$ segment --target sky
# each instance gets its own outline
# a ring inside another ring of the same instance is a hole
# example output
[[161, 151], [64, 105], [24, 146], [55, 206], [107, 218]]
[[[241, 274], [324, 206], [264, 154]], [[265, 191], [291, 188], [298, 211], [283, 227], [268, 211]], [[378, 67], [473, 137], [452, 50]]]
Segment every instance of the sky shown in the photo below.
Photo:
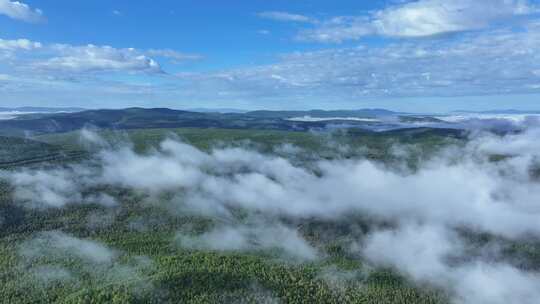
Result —
[[0, 0], [0, 107], [33, 106], [103, 108], [143, 107], [273, 109], [336, 109], [385, 108], [402, 111], [431, 112], [502, 109], [540, 110], [540, 0], [383, 0], [377, 1], [327, 0], [232, 0], [228, 1], [146, 0], [131, 1], [125, 0]]

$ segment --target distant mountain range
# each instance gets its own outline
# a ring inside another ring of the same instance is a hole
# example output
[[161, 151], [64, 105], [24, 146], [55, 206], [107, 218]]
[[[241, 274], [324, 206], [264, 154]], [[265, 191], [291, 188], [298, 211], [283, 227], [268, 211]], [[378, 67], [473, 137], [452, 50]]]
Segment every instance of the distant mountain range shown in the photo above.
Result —
[[[226, 114], [230, 113], [239, 114], [247, 114], [251, 116], [269, 118], [286, 118], [307, 116], [324, 118], [329, 117], [359, 117], [363, 118], [384, 116], [411, 115], [411, 113], [390, 111], [385, 109], [371, 108], [352, 110], [320, 110], [322, 109], [285, 111], [277, 110], [258, 110], [252, 111], [233, 108], [191, 108], [184, 110], [174, 110], [179, 111], [205, 113], [213, 113]], [[24, 107], [0, 107], [0, 112], [44, 113], [60, 113], [65, 112], [69, 113], [87, 111], [96, 111], [78, 107], [34, 107], [26, 106]], [[540, 114], [540, 110], [526, 110], [502, 109], [500, 110], [472, 111], [470, 110], [454, 110], [448, 114]], [[150, 107], [145, 109], [152, 110]]]
[[[48, 109], [53, 112], [37, 113], [37, 108], [17, 108], [16, 111], [27, 111], [35, 114], [20, 115], [12, 119], [0, 120], [0, 134], [39, 134], [71, 131], [90, 126], [101, 128], [116, 129], [155, 128], [177, 128], [186, 127], [209, 128], [260, 129], [303, 131], [320, 128], [325, 128], [330, 125], [341, 124], [353, 126], [365, 126], [371, 122], [365, 121], [350, 121], [346, 118], [356, 117], [361, 118], [369, 118], [398, 115], [399, 113], [381, 109], [343, 110], [331, 111], [318, 110], [304, 111], [254, 111], [242, 113], [197, 112], [157, 108], [150, 109], [142, 108], [135, 108], [108, 110], [86, 110], [78, 112], [71, 112], [67, 110], [81, 110], [74, 108]], [[293, 121], [289, 118], [306, 116], [328, 118], [330, 119], [323, 121]]]
[[[100, 110], [86, 110], [79, 108], [56, 108], [21, 107], [17, 108], [0, 108], [0, 112], [7, 112], [32, 113], [23, 115], [14, 114], [0, 121], [0, 135], [6, 135], [25, 136], [29, 134], [39, 134], [74, 131], [88, 126], [109, 129], [175, 128], [192, 127], [197, 128], [256, 129], [274, 130], [303, 131], [342, 127], [353, 127], [372, 130], [388, 130], [394, 128], [413, 128], [432, 125], [439, 127], [450, 127], [451, 123], [430, 115], [418, 115], [391, 111], [383, 109], [336, 110], [282, 111], [270, 111], [264, 110], [241, 113], [233, 112], [222, 113], [213, 111], [203, 112], [176, 110], [165, 108], [136, 108]], [[473, 112], [467, 111], [454, 112], [464, 114], [523, 114], [540, 113], [532, 111], [502, 110], [496, 111]]]
[[310, 117], [326, 118], [331, 117], [331, 118], [336, 117], [347, 118], [345, 117], [366, 118], [372, 118], [384, 116], [390, 116], [403, 115], [408, 113], [395, 112], [383, 109], [361, 109], [357, 110], [319, 110], [297, 111], [277, 111], [263, 110], [246, 112], [245, 114], [248, 115], [261, 118], [288, 118], [309, 116]]
[[230, 108], [188, 108], [190, 109], [186, 109], [186, 111], [194, 112], [207, 113], [243, 113], [250, 112], [247, 110], [238, 109]]
[[70, 112], [78, 112], [86, 110], [84, 108], [68, 107], [53, 108], [51, 107], [17, 107], [13, 108], [5, 107], [0, 107], [0, 112], [14, 112], [35, 113], [49, 113]]
[[[270, 118], [284, 118], [308, 116], [325, 118], [326, 117], [367, 117], [386, 116], [402, 114], [406, 114], [407, 113], [395, 112], [384, 109], [369, 109], [347, 110], [320, 110], [320, 109], [300, 111], [284, 111], [262, 110], [251, 111], [231, 108], [191, 108], [193, 109], [181, 110], [177, 110], [179, 111], [205, 113], [219, 113], [223, 114], [232, 113], [236, 113], [247, 114], [252, 116]], [[86, 111], [87, 109], [75, 107], [16, 107], [12, 108], [8, 107], [0, 107], [0, 112], [15, 112], [38, 113], [52, 113], [69, 112], [69, 113]], [[147, 108], [147, 110], [152, 110], [151, 108]]]

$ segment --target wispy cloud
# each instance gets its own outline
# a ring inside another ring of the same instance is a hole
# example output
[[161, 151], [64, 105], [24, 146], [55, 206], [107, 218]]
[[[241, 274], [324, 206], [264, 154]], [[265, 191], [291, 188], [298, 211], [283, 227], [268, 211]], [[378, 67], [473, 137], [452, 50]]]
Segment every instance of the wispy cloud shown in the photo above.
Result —
[[450, 1], [436, 0], [421, 0], [398, 5], [394, 5], [367, 15], [355, 16], [340, 16], [321, 21], [315, 28], [301, 31], [298, 35], [298, 40], [332, 43], [338, 43], [349, 40], [357, 40], [370, 35], [378, 35], [392, 37], [404, 37], [408, 38], [432, 36], [455, 32], [485, 29], [495, 24], [507, 21], [517, 17], [539, 12], [537, 7], [524, 0], [479, 0], [475, 1], [461, 0]]
[[10, 18], [27, 22], [39, 22], [44, 20], [43, 12], [39, 9], [33, 9], [28, 5], [24, 3], [18, 1], [4, 0], [0, 0], [0, 15], [4, 15], [10, 17]]
[[267, 12], [262, 12], [257, 14], [259, 17], [272, 20], [286, 22], [290, 22], [311, 23], [316, 22], [316, 20], [307, 16], [287, 12], [275, 11], [269, 11]]
[[[199, 55], [164, 49], [141, 50], [90, 45], [80, 46], [41, 43], [23, 39], [0, 41], [0, 58], [4, 58], [2, 74], [11, 76], [3, 81], [2, 91], [18, 95], [34, 91], [39, 96], [55, 94], [61, 99], [69, 95], [72, 100], [76, 92], [89, 91], [89, 96], [78, 97], [105, 100], [138, 100], [142, 103], [159, 100], [195, 100], [202, 102], [248, 104], [280, 107], [284, 104], [325, 101], [328, 107], [336, 100], [351, 104], [367, 98], [448, 97], [521, 94], [540, 94], [540, 23], [528, 21], [519, 26], [465, 33], [450, 38], [442, 37], [436, 39], [402, 40], [376, 47], [364, 46], [285, 54], [278, 58], [275, 63], [213, 72], [185, 73], [174, 75], [163, 74], [158, 59], [181, 63], [200, 59]], [[108, 73], [126, 73], [144, 76], [145, 81], [136, 81], [132, 76], [130, 83], [117, 83], [98, 81], [97, 77]], [[81, 81], [81, 86], [71, 80]]]
[[[124, 252], [111, 248], [97, 241], [79, 238], [59, 231], [49, 231], [36, 233], [18, 246], [19, 266], [27, 270], [21, 276], [14, 279], [21, 287], [31, 283], [33, 288], [39, 288], [48, 289], [52, 283], [60, 283], [67, 288], [72, 288], [76, 291], [80, 289], [81, 282], [91, 285], [95, 282], [118, 285], [122, 285], [126, 287], [135, 289], [139, 292], [149, 292], [153, 290], [152, 285], [144, 274], [153, 270], [153, 264], [149, 258], [142, 256], [126, 256]], [[45, 259], [47, 263], [39, 263]], [[76, 262], [77, 267], [72, 263]]]
[[[300, 52], [282, 56], [280, 61], [274, 64], [227, 71], [211, 74], [181, 75], [182, 81], [187, 81], [207, 92], [228, 92], [229, 96], [250, 98], [300, 99], [321, 98], [347, 100], [375, 97], [470, 96], [481, 95], [539, 93], [540, 77], [538, 59], [540, 48], [540, 23], [528, 23], [518, 31], [506, 29], [469, 33], [450, 39], [433, 39], [413, 41], [401, 41], [378, 47], [361, 46], [352, 48], [333, 49], [310, 52]], [[213, 97], [220, 98], [216, 93]]]
[[193, 61], [200, 60], [204, 58], [204, 56], [197, 54], [191, 54], [179, 52], [171, 49], [151, 49], [145, 52], [145, 53], [150, 56], [160, 57], [165, 58], [171, 59], [173, 63], [180, 63], [188, 61]]

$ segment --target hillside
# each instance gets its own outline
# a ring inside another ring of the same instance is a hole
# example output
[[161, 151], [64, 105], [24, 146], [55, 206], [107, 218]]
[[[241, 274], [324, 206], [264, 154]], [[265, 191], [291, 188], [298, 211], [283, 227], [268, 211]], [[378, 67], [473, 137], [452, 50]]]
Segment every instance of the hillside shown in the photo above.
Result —
[[[373, 115], [390, 115], [394, 112], [382, 110], [336, 111], [324, 111], [320, 110], [291, 112], [273, 111], [259, 111], [244, 113], [209, 113], [193, 112], [160, 108], [147, 109], [139, 108], [130, 108], [115, 110], [91, 110], [73, 113], [35, 114], [21, 116], [16, 119], [0, 121], [0, 134], [21, 136], [28, 133], [35, 134], [41, 134], [73, 131], [89, 126], [110, 129], [166, 128], [176, 128], [187, 127], [210, 128], [249, 129], [284, 130], [306, 131], [312, 129], [323, 128], [336, 122], [333, 121], [315, 122], [303, 121], [290, 121], [286, 118], [298, 116], [333, 117], [373, 117]], [[362, 126], [369, 123], [358, 121], [347, 121], [342, 123], [352, 126]]]
[[48, 144], [43, 142], [23, 138], [7, 137], [0, 136], [0, 169], [14, 167], [24, 165], [29, 165], [39, 163], [59, 161], [65, 161], [71, 159], [75, 159], [84, 155], [84, 152], [80, 151], [67, 150], [55, 145]]

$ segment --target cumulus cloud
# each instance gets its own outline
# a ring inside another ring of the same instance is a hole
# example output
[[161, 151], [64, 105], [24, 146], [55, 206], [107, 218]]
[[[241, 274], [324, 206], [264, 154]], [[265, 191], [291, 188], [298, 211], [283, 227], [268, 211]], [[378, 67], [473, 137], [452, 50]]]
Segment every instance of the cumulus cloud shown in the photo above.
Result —
[[257, 14], [259, 17], [278, 21], [292, 22], [311, 23], [315, 22], [315, 19], [303, 15], [290, 13], [289, 12], [273, 11], [269, 11], [267, 12], [262, 12]]
[[152, 57], [158, 57], [167, 59], [174, 63], [203, 59], [202, 55], [182, 53], [171, 49], [153, 49], [145, 51], [132, 48], [115, 48], [110, 46], [55, 44], [44, 44], [26, 39], [6, 40], [0, 39], [0, 55], [9, 56], [10, 60], [17, 68], [18, 72], [38, 72], [47, 74], [49, 79], [58, 77], [58, 73], [81, 74], [88, 74], [94, 72], [116, 72], [158, 74], [162, 74], [163, 72], [158, 62]]
[[43, 12], [39, 9], [33, 9], [26, 4], [18, 1], [4, 0], [0, 0], [0, 15], [4, 15], [14, 19], [20, 20], [28, 22], [38, 22], [43, 20]]
[[419, 0], [391, 6], [382, 10], [376, 11], [370, 15], [358, 16], [345, 16], [335, 17], [324, 21], [314, 29], [302, 31], [298, 38], [302, 40], [339, 43], [348, 40], [356, 40], [369, 35], [378, 35], [394, 37], [424, 37], [456, 32], [485, 29], [497, 23], [508, 21], [509, 19], [538, 12], [538, 8], [526, 0], [481, 0], [477, 1], [459, 0], [452, 1], [430, 0]]
[[[31, 100], [37, 96], [49, 96], [48, 100], [55, 100], [57, 106], [61, 99], [77, 100], [91, 106], [98, 102], [103, 103], [103, 107], [108, 107], [113, 99], [117, 101], [129, 99], [132, 103], [143, 96], [149, 101], [159, 88], [151, 83], [150, 79], [163, 78], [166, 74], [158, 62], [143, 51], [129, 48], [116, 48], [108, 46], [84, 45], [49, 44], [23, 39], [18, 40], [0, 40], [0, 68], [2, 72], [0, 89], [7, 99], [18, 95], [17, 100]], [[130, 77], [106, 77], [122, 75]], [[162, 87], [159, 92], [164, 92]]]
[[92, 45], [82, 46], [60, 45], [55, 45], [51, 48], [60, 55], [41, 61], [34, 62], [33, 66], [39, 69], [54, 71], [59, 71], [77, 73], [93, 72], [122, 71], [160, 73], [161, 69], [158, 63], [154, 60], [130, 48], [126, 49], [119, 49], [108, 46], [98, 46]]

